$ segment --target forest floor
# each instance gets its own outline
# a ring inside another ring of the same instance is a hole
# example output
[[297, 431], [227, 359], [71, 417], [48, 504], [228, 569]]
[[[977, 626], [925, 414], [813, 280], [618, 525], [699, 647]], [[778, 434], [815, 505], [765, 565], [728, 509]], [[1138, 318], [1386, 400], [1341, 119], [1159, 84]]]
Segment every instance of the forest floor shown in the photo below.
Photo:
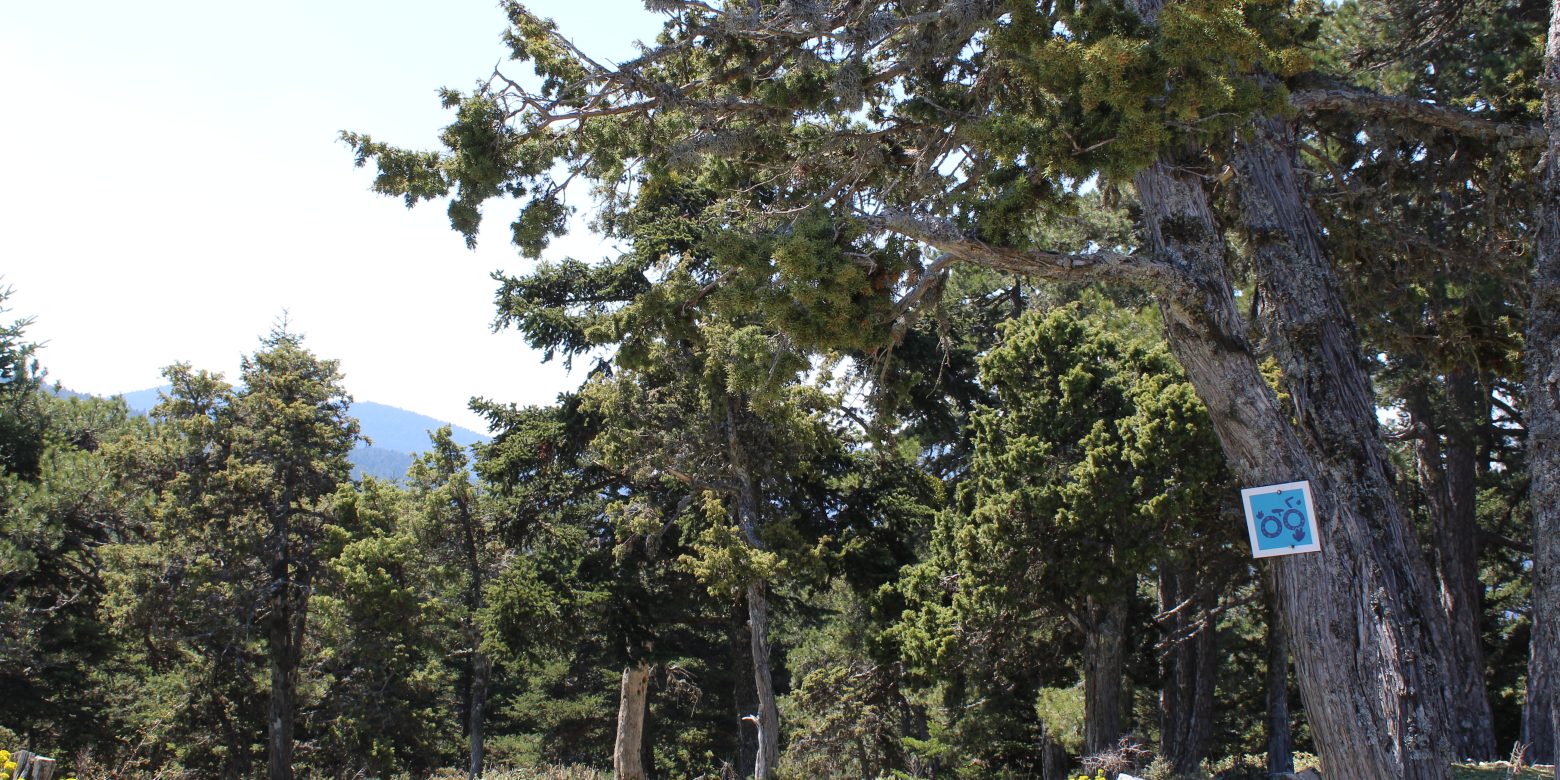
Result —
[[[1504, 780], [1510, 777], [1510, 765], [1507, 761], [1490, 763], [1467, 765], [1455, 765], [1452, 772], [1454, 780]], [[1523, 780], [1551, 780], [1556, 777], [1554, 766], [1538, 766], [1524, 769], [1517, 777]]]

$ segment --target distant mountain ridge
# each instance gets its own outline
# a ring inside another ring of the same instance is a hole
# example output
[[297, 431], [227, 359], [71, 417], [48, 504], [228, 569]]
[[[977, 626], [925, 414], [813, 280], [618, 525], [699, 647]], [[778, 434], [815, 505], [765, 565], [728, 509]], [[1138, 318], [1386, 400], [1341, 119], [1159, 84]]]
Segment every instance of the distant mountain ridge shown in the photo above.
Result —
[[[430, 416], [370, 401], [352, 403], [350, 413], [359, 420], [362, 433], [371, 443], [360, 443], [350, 456], [354, 468], [353, 477], [372, 476], [379, 479], [400, 481], [413, 462], [414, 454], [426, 451], [430, 442], [429, 433], [447, 424]], [[119, 394], [133, 412], [148, 413], [158, 402], [159, 394], [168, 390], [168, 386]], [[463, 447], [490, 441], [490, 436], [451, 423], [452, 439]]]

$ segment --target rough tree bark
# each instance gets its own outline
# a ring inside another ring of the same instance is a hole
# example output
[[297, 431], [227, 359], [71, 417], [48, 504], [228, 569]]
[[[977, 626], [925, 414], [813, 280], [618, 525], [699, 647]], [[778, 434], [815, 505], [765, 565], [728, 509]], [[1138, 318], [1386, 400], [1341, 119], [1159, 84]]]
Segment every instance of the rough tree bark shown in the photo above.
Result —
[[[1408, 571], [1416, 557], [1404, 534], [1377, 443], [1359, 438], [1365, 431], [1374, 436], [1374, 407], [1369, 403], [1319, 411], [1313, 390], [1302, 383], [1290, 389], [1298, 395], [1294, 411], [1303, 426], [1299, 431], [1263, 379], [1235, 302], [1222, 235], [1212, 214], [1205, 180], [1189, 167], [1162, 160], [1138, 173], [1134, 180], [1142, 207], [1143, 244], [1178, 270], [1179, 279], [1158, 289], [1168, 342], [1211, 414], [1220, 442], [1234, 471], [1249, 485], [1309, 479], [1318, 505], [1323, 551], [1273, 561], [1286, 626], [1295, 638], [1296, 665], [1316, 741], [1335, 778], [1370, 780], [1384, 777], [1444, 780], [1448, 776], [1447, 751], [1440, 734], [1446, 711], [1436, 665], [1437, 645], [1426, 635], [1425, 624], [1445, 619], [1437, 609], [1426, 615], [1424, 589]], [[1341, 312], [1327, 269], [1299, 267], [1287, 285], [1268, 284], [1273, 294], [1314, 296]], [[1319, 345], [1330, 350], [1309, 367], [1313, 372], [1346, 371], [1356, 358], [1335, 331]], [[1336, 327], [1298, 307], [1281, 312], [1279, 329], [1300, 335]], [[1318, 437], [1339, 424], [1354, 435]]]
[[778, 761], [779, 713], [771, 675], [770, 646], [768, 635], [768, 616], [767, 585], [761, 581], [748, 584], [746, 591], [748, 607], [755, 687], [758, 703], [757, 721], [759, 749], [755, 758], [754, 776], [755, 780], [771, 780]]
[[1093, 754], [1114, 748], [1123, 732], [1123, 685], [1125, 658], [1126, 603], [1118, 599], [1103, 603], [1090, 597], [1085, 611], [1084, 694], [1085, 702], [1084, 753]]
[[470, 780], [480, 780], [484, 771], [485, 755], [485, 708], [492, 667], [490, 659], [478, 647], [472, 649], [471, 668], [470, 705], [468, 716], [469, 760], [468, 776]]
[[[1545, 657], [1537, 643], [1530, 639], [1530, 654], [1527, 667], [1527, 675], [1520, 741], [1528, 747], [1525, 755], [1532, 763], [1554, 764], [1554, 724], [1549, 711], [1549, 705], [1553, 698], [1553, 676], [1545, 665]], [[1533, 638], [1537, 637], [1541, 628], [1536, 621], [1533, 625]]]
[[1268, 587], [1266, 677], [1266, 743], [1268, 772], [1272, 775], [1294, 772], [1292, 729], [1289, 707], [1289, 677], [1290, 649], [1287, 631], [1279, 614], [1277, 598], [1269, 578]]
[[[1071, 764], [1065, 748], [1056, 740], [1051, 738], [1050, 733], [1042, 733], [1039, 746], [1041, 757], [1041, 775], [1040, 780], [1066, 780]], [[931, 777], [938, 776], [934, 774], [925, 775]]]
[[1162, 676], [1160, 695], [1160, 753], [1177, 773], [1189, 775], [1195, 772], [1211, 748], [1217, 661], [1214, 624], [1206, 618], [1218, 598], [1185, 564], [1168, 562], [1161, 566], [1159, 577], [1159, 612], [1170, 616], [1160, 624], [1169, 644], [1161, 658]]
[[[1259, 117], [1237, 144], [1233, 158], [1242, 225], [1252, 247], [1266, 331], [1284, 373], [1300, 435], [1343, 511], [1320, 561], [1288, 559], [1279, 566], [1280, 593], [1292, 600], [1296, 579], [1330, 578], [1329, 589], [1364, 608], [1357, 639], [1340, 635], [1337, 625], [1312, 627], [1344, 642], [1321, 659], [1308, 651], [1316, 634], [1295, 628], [1305, 606], [1288, 602], [1285, 617], [1296, 637], [1296, 660], [1309, 715], [1317, 713], [1319, 699], [1339, 708], [1335, 716], [1311, 720], [1320, 745], [1386, 737], [1388, 777], [1445, 777], [1451, 748], [1449, 692], [1445, 686], [1451, 632], [1409, 522], [1396, 501], [1391, 467], [1379, 432], [1374, 395], [1321, 233], [1301, 185], [1293, 128], [1285, 122]], [[1335, 696], [1339, 684], [1333, 673], [1350, 658], [1362, 673], [1356, 681], [1369, 714]], [[1318, 572], [1314, 564], [1345, 563], [1344, 567]]]
[[613, 756], [614, 778], [618, 780], [645, 780], [647, 773], [642, 759], [643, 753], [642, 746], [647, 706], [647, 693], [650, 668], [648, 662], [640, 661], [625, 666], [621, 675], [620, 702]]
[[1417, 383], [1403, 394], [1414, 443], [1419, 485], [1427, 501], [1434, 536], [1436, 571], [1440, 587], [1440, 601], [1450, 623], [1451, 639], [1448, 649], [1453, 663], [1447, 671], [1456, 754], [1461, 758], [1491, 760], [1497, 757], [1492, 714], [1487, 691], [1482, 633], [1483, 588], [1478, 576], [1478, 540], [1475, 503], [1478, 447], [1474, 424], [1479, 404], [1471, 372], [1460, 370], [1447, 373], [1444, 384], [1454, 413], [1445, 426], [1441, 426], [1424, 383]]
[[[1544, 88], [1544, 119], [1547, 147], [1539, 185], [1537, 238], [1531, 300], [1525, 336], [1525, 363], [1528, 407], [1525, 419], [1529, 452], [1530, 494], [1534, 542], [1533, 629], [1533, 651], [1551, 675], [1560, 668], [1560, 546], [1560, 357], [1555, 353], [1560, 344], [1560, 159], [1560, 25], [1560, 0], [1552, 0], [1541, 82]], [[1560, 697], [1552, 680], [1547, 695], [1551, 723], [1550, 740], [1560, 734]], [[1560, 754], [1553, 742], [1549, 747], [1549, 755]]]

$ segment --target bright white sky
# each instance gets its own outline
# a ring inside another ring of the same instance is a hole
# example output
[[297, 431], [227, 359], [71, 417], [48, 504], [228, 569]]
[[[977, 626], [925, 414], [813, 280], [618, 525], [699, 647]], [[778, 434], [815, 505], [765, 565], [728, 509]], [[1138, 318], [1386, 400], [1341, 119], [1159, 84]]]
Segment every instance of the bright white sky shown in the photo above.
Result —
[[[204, 0], [0, 2], [0, 282], [15, 289], [3, 320], [35, 316], [29, 338], [47, 343], [40, 356], [50, 378], [78, 391], [107, 394], [157, 386], [162, 366], [181, 360], [235, 377], [240, 355], [251, 352], [283, 311], [316, 354], [341, 360], [351, 394], [482, 429], [465, 404], [472, 395], [519, 403], [545, 403], [579, 382], [556, 362], [544, 365], [514, 332], [491, 333], [494, 270], [526, 270], [506, 239], [512, 210], [488, 209], [490, 228], [475, 253], [449, 228], [440, 203], [407, 211], [400, 201], [369, 193], [370, 171], [354, 168], [337, 131], [350, 128], [401, 145], [432, 148], [448, 116], [438, 105], [437, 87], [468, 88], [503, 58], [504, 15], [493, 0], [275, 0], [263, 4]], [[598, 58], [627, 59], [634, 39], [651, 39], [659, 24], [633, 0], [539, 0], [529, 5]], [[612, 250], [582, 230], [552, 253], [593, 259]]]

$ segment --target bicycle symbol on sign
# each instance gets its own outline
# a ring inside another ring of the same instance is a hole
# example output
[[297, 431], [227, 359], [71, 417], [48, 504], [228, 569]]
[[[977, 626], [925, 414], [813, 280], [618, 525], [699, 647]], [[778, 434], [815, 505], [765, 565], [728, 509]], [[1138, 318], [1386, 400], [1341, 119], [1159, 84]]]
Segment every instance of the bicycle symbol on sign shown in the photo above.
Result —
[[1276, 539], [1286, 530], [1292, 533], [1293, 539], [1298, 542], [1306, 538], [1307, 524], [1300, 495], [1294, 494], [1283, 497], [1284, 506], [1267, 511], [1258, 511], [1257, 516], [1259, 533], [1265, 538]]
[[1253, 557], [1259, 558], [1321, 551], [1316, 511], [1308, 481], [1296, 481], [1287, 483], [1245, 488], [1241, 491]]

